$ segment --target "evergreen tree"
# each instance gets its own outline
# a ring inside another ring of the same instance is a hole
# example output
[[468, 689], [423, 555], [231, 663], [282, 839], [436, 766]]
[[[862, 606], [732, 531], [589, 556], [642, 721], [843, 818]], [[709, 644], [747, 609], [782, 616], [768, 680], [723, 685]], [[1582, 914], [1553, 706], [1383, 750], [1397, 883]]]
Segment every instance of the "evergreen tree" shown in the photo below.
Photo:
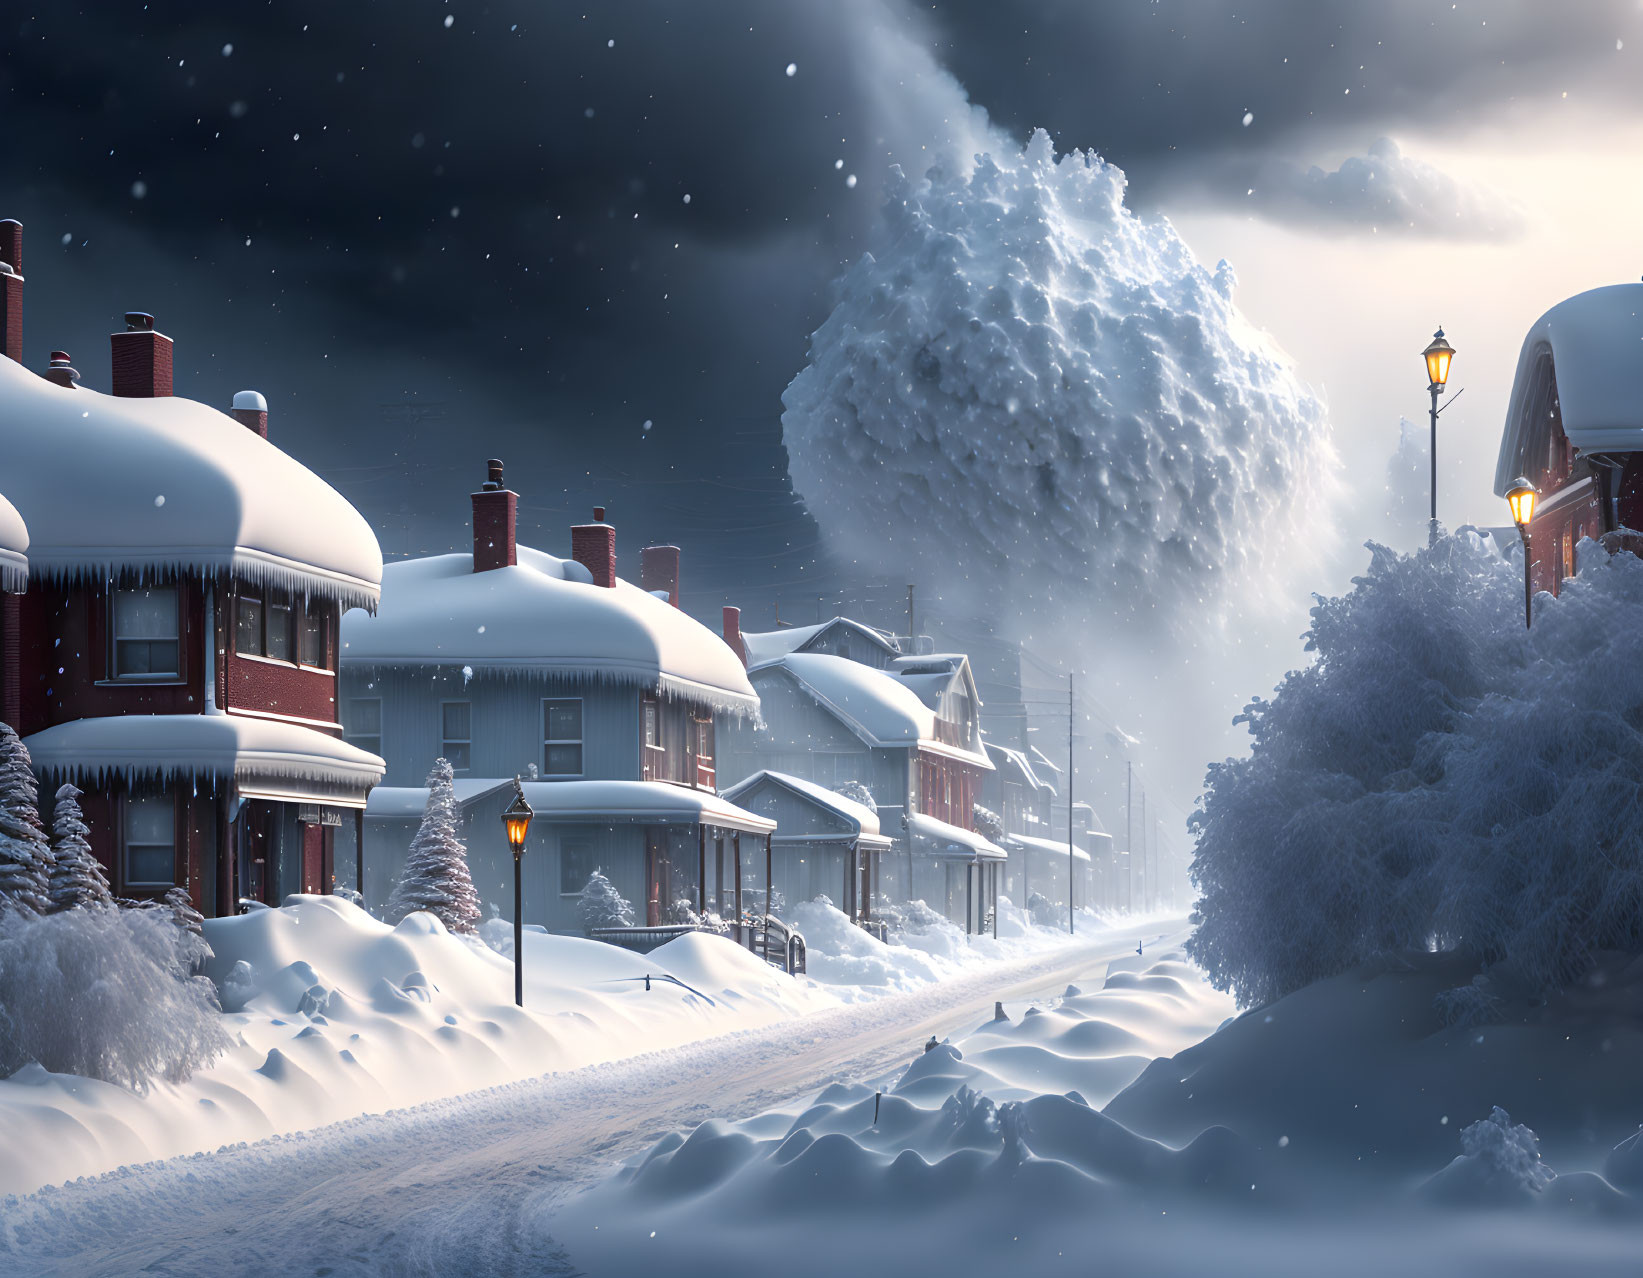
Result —
[[51, 850], [53, 859], [49, 880], [50, 909], [55, 912], [81, 907], [101, 908], [113, 906], [113, 900], [103, 869], [91, 851], [87, 838], [88, 832], [79, 801], [82, 792], [71, 783], [65, 783], [56, 792], [53, 813]]
[[584, 929], [590, 933], [597, 928], [633, 926], [632, 905], [623, 897], [601, 870], [596, 868], [580, 893], [578, 908], [579, 917]]
[[15, 908], [45, 914], [49, 903], [49, 879], [53, 859], [38, 810], [38, 788], [27, 749], [11, 726], [0, 722], [0, 914]]
[[389, 924], [397, 924], [409, 914], [420, 910], [432, 913], [453, 933], [475, 933], [480, 919], [479, 899], [473, 886], [467, 862], [465, 846], [457, 833], [458, 816], [452, 766], [443, 757], [436, 761], [428, 777], [429, 795], [421, 825], [410, 847], [402, 873], [389, 900], [384, 917]]

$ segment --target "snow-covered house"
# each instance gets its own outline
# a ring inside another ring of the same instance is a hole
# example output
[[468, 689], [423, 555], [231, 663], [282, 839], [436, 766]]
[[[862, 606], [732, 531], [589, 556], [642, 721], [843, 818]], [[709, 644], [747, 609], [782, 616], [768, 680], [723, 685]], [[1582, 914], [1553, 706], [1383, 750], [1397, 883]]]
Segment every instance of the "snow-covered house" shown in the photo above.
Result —
[[[867, 627], [841, 620], [810, 629], [789, 648], [790, 631], [740, 636], [751, 660], [747, 676], [760, 697], [762, 723], [738, 723], [721, 739], [721, 768], [726, 776], [744, 777], [768, 769], [833, 789], [852, 782], [863, 784], [874, 798], [882, 831], [896, 841], [896, 854], [882, 858], [878, 890], [891, 899], [920, 899], [979, 930], [996, 892], [1003, 850], [975, 830], [974, 810], [983, 777], [993, 768], [981, 741], [980, 705], [965, 657], [957, 655], [902, 656], [889, 639]], [[811, 649], [816, 643], [856, 644], [867, 660]]]
[[881, 833], [877, 812], [865, 804], [807, 780], [780, 772], [760, 771], [724, 791], [724, 797], [738, 806], [773, 820], [779, 832], [773, 836], [774, 878], [784, 895], [794, 900], [808, 900], [827, 895], [852, 920], [865, 923], [872, 918], [872, 902], [882, 854], [892, 849], [892, 840]]
[[[382, 760], [343, 741], [336, 711], [336, 653], [342, 612], [376, 604], [382, 563], [373, 531], [345, 499], [267, 439], [267, 409], [260, 395], [241, 393], [229, 414], [172, 394], [171, 342], [145, 314], [133, 313], [113, 337], [113, 395], [82, 387], [65, 353], [55, 352], [44, 377], [0, 358], [0, 449], [7, 492], [30, 532], [28, 591], [6, 606], [7, 647], [17, 651], [17, 682], [8, 711], [44, 779], [80, 784], [94, 849], [119, 894], [144, 897], [183, 884], [205, 914], [234, 912], [241, 896], [273, 901], [290, 892], [330, 890], [336, 839], [382, 774]], [[20, 257], [20, 228], [0, 237], [0, 251]]]
[[404, 860], [405, 822], [435, 758], [449, 759], [473, 834], [468, 850], [476, 884], [487, 902], [512, 913], [512, 859], [497, 819], [516, 774], [541, 781], [525, 789], [537, 811], [525, 873], [525, 916], [558, 931], [577, 927], [577, 897], [596, 867], [640, 910], [640, 923], [664, 923], [681, 900], [697, 911], [731, 912], [739, 889], [763, 884], [768, 821], [716, 798], [717, 742], [726, 724], [756, 717], [759, 703], [739, 658], [721, 638], [677, 607], [677, 547], [647, 547], [641, 554], [643, 587], [616, 574], [616, 531], [596, 509], [593, 522], [571, 528], [571, 558], [561, 558], [517, 543], [517, 495], [504, 485], [501, 461], [491, 461], [485, 485], [472, 495], [473, 550], [388, 564], [378, 613], [349, 618], [342, 637], [342, 715], [348, 739], [387, 761], [387, 785], [368, 809], [365, 892], [380, 901]]
[[0, 494], [0, 721], [16, 727], [20, 694], [20, 676], [18, 647], [20, 614], [18, 596], [26, 589], [28, 535], [20, 513]]
[[1643, 530], [1643, 282], [1597, 288], [1565, 299], [1542, 315], [1529, 330], [1520, 352], [1497, 465], [1494, 491], [1504, 498], [1518, 476], [1526, 477], [1540, 494], [1530, 528], [1531, 579], [1535, 590], [1557, 593], [1562, 580], [1575, 572], [1575, 550], [1582, 537], [1599, 538], [1618, 529]]

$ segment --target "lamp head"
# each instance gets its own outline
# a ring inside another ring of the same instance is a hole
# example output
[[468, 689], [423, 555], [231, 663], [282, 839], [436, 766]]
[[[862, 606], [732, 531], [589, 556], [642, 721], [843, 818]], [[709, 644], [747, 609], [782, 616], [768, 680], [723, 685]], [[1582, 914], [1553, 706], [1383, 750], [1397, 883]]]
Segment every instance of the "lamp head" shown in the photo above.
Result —
[[1527, 478], [1520, 477], [1515, 480], [1507, 495], [1515, 524], [1521, 529], [1527, 528], [1532, 519], [1537, 496], [1537, 491]]
[[523, 848], [534, 812], [526, 800], [519, 779], [515, 779], [515, 799], [502, 814], [502, 818], [510, 846], [517, 855]]
[[1454, 348], [1447, 342], [1441, 326], [1435, 333], [1432, 341], [1423, 352], [1431, 386], [1441, 388], [1446, 384], [1452, 359], [1455, 353]]

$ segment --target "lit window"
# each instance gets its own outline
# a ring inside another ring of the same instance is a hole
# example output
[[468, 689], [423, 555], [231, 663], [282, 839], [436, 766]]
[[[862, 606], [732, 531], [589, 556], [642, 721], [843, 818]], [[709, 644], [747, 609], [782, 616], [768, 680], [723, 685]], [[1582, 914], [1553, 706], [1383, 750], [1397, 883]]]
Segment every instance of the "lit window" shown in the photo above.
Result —
[[469, 770], [471, 762], [471, 703], [466, 701], [452, 701], [441, 703], [442, 744], [441, 753], [455, 771], [460, 772]]
[[175, 882], [175, 841], [173, 800], [167, 795], [128, 799], [125, 816], [124, 879], [127, 887], [169, 887]]
[[111, 608], [115, 678], [175, 678], [179, 672], [179, 614], [176, 588], [167, 586], [114, 591]]
[[580, 776], [583, 771], [583, 732], [582, 701], [578, 699], [544, 700], [544, 774], [548, 776]]

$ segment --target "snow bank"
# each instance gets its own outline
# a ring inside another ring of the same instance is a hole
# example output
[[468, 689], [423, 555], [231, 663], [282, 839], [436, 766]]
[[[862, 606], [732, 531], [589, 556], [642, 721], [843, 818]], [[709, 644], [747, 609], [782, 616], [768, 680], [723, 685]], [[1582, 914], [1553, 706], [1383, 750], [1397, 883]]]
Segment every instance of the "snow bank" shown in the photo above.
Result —
[[1090, 152], [1058, 156], [1042, 130], [1021, 151], [999, 133], [972, 169], [893, 178], [873, 246], [844, 277], [834, 311], [812, 338], [809, 362], [784, 392], [783, 432], [795, 488], [841, 557], [876, 564], [893, 544], [913, 575], [948, 599], [974, 598], [1011, 624], [1193, 627], [1214, 612], [1205, 605], [1292, 568], [1326, 526], [1332, 462], [1323, 405], [1298, 379], [1286, 359], [1234, 306], [1231, 267], [1204, 268], [1167, 220], [1142, 220], [1125, 208], [1125, 175]]
[[157, 1083], [145, 1097], [109, 1084], [28, 1067], [0, 1083], [0, 1192], [17, 1192], [131, 1163], [221, 1146], [660, 1049], [837, 1005], [832, 995], [777, 972], [719, 937], [693, 937], [645, 957], [584, 939], [525, 933], [526, 1010], [514, 1008], [512, 962], [481, 944], [451, 935], [430, 915], [416, 913], [392, 929], [340, 898], [296, 896], [283, 907], [205, 923], [215, 957], [205, 970], [219, 985], [228, 1014], [221, 1019], [236, 1043], [220, 1061], [181, 1084]]

